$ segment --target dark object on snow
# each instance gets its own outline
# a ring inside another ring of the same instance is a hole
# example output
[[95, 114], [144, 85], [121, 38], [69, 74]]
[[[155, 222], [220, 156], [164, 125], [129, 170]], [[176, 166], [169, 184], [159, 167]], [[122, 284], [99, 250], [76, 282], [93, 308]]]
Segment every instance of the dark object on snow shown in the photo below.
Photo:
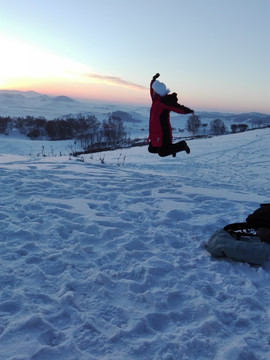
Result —
[[260, 204], [260, 208], [256, 210], [251, 214], [247, 217], [246, 222], [247, 222], [249, 226], [253, 227], [255, 229], [261, 228], [263, 227], [270, 228], [270, 203], [266, 203], [268, 204]]
[[262, 242], [270, 243], [270, 203], [265, 204], [260, 204], [260, 208], [257, 209], [251, 214], [246, 218], [246, 222], [229, 224], [223, 228], [232, 235], [236, 236], [239, 241], [243, 235], [248, 236], [258, 236]]
[[206, 248], [214, 257], [224, 257], [239, 261], [243, 261], [255, 265], [262, 265], [270, 256], [270, 204], [261, 204], [259, 208], [247, 217], [246, 222], [230, 224], [212, 234], [209, 239]]

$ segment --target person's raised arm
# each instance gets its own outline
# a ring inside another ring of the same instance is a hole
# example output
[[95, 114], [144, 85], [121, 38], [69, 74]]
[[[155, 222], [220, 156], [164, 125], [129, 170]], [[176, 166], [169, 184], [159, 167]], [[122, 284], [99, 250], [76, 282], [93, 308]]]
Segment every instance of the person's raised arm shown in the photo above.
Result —
[[150, 93], [152, 101], [154, 97], [154, 89], [153, 91], [152, 86], [153, 82], [161, 75], [158, 73], [156, 73], [153, 77], [150, 84]]

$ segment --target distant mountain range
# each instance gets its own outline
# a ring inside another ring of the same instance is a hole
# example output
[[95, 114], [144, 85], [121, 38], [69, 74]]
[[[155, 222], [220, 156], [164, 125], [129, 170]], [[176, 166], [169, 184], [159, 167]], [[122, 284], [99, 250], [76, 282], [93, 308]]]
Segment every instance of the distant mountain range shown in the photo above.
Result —
[[[63, 95], [54, 97], [46, 95], [33, 91], [0, 90], [0, 116], [9, 116], [14, 117], [31, 115], [32, 116], [44, 117], [49, 120], [59, 117], [67, 117], [72, 115], [74, 117], [87, 114], [94, 114], [98, 119], [102, 119], [103, 116], [113, 112], [117, 116], [121, 117], [125, 123], [133, 123], [144, 127], [148, 126], [149, 107], [145, 106], [143, 107], [122, 105], [102, 104], [98, 102], [88, 101], [79, 101]], [[233, 123], [244, 123], [250, 126], [258, 125], [263, 126], [270, 124], [270, 115], [254, 112], [239, 114], [201, 111], [203, 112], [196, 112], [200, 117], [202, 123], [209, 123], [215, 119], [220, 119], [228, 126]], [[183, 128], [188, 116], [180, 116], [172, 114]]]
[[262, 124], [269, 124], [270, 122], [270, 115], [256, 112], [243, 113], [239, 114], [228, 113], [212, 112], [198, 112], [199, 115], [204, 119], [211, 119], [211, 120], [219, 118], [225, 122], [230, 121], [228, 122], [242, 123], [240, 122], [246, 123], [250, 123], [258, 121], [261, 121]]
[[77, 111], [83, 107], [81, 103], [69, 97], [65, 96], [59, 96], [53, 97], [32, 91], [1, 90], [0, 91], [0, 115], [17, 116], [25, 116], [29, 115], [34, 116], [42, 116], [51, 118], [60, 116], [75, 109]]

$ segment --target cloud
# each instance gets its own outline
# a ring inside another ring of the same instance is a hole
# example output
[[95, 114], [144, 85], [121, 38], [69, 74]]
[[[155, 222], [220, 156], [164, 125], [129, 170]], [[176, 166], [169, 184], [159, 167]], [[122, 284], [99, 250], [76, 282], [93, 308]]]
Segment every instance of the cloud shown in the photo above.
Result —
[[118, 77], [107, 75], [102, 75], [94, 73], [88, 73], [83, 75], [85, 76], [85, 77], [102, 82], [106, 83], [111, 85], [124, 87], [127, 88], [134, 90], [141, 91], [145, 91], [147, 88], [144, 86], [128, 81], [122, 79]]

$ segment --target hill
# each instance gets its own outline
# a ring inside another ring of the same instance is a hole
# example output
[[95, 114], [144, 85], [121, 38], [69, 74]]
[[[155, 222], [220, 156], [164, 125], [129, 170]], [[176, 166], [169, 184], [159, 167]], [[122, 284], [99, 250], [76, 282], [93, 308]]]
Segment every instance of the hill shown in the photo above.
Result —
[[[53, 97], [31, 91], [24, 92], [22, 91], [6, 91], [2, 90], [0, 93], [0, 116], [22, 117], [27, 116], [44, 117], [48, 120], [52, 120], [56, 118], [61, 118], [66, 119], [71, 117], [94, 116], [101, 122], [106, 119], [111, 115], [121, 118], [125, 126], [128, 133], [131, 138], [147, 138], [148, 134], [149, 111], [149, 107], [144, 107], [95, 103], [88, 101], [79, 101], [63, 95]], [[201, 123], [205, 125], [199, 130], [198, 134], [209, 134], [211, 121], [218, 119], [223, 121], [228, 131], [231, 131], [231, 124], [246, 124], [251, 128], [255, 128], [270, 125], [270, 115], [257, 113], [235, 114], [212, 112], [201, 112], [199, 111], [195, 113], [200, 117]], [[179, 115], [171, 113], [171, 119], [175, 137], [190, 135], [185, 130], [187, 120], [190, 115]]]
[[1, 355], [3, 359], [55, 359], [59, 360], [90, 359], [123, 359], [138, 360], [161, 359], [223, 359], [249, 359], [264, 360], [269, 357], [269, 331], [270, 261], [259, 268], [243, 263], [213, 259], [205, 248], [205, 243], [213, 232], [231, 222], [243, 220], [263, 202], [269, 202], [269, 174], [270, 128], [237, 134], [190, 141], [191, 154], [179, 153], [176, 158], [160, 158], [147, 152], [147, 147], [134, 148], [73, 158], [68, 155], [68, 147], [75, 144], [71, 141], [59, 142], [33, 141], [1, 135], [0, 148], [1, 223], [0, 270], [0, 333]]

